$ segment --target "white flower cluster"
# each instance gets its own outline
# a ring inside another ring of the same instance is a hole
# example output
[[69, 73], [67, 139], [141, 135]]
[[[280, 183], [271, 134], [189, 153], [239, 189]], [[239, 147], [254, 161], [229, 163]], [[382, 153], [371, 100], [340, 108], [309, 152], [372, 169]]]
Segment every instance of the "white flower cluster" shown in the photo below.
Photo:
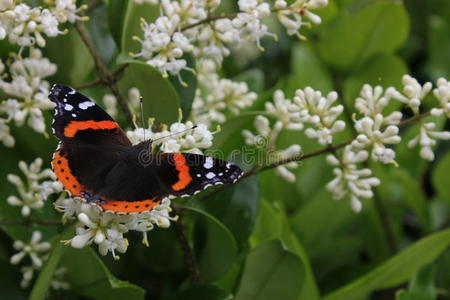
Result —
[[312, 10], [326, 7], [328, 4], [328, 0], [297, 0], [288, 5], [287, 1], [283, 0], [276, 0], [274, 7], [277, 11], [276, 15], [280, 23], [286, 28], [289, 35], [296, 35], [302, 39], [306, 38], [302, 35], [301, 35], [299, 31], [303, 25], [310, 26], [310, 23], [303, 21], [303, 17], [307, 17], [312, 23], [317, 24], [321, 24], [321, 18], [317, 15], [310, 11]]
[[229, 79], [220, 78], [216, 71], [214, 62], [210, 60], [204, 59], [199, 62], [198, 86], [192, 106], [191, 118], [194, 123], [199, 124], [204, 124], [209, 126], [213, 123], [222, 123], [226, 121], [226, 113], [229, 112], [234, 115], [238, 115], [241, 110], [252, 105], [257, 98], [257, 93], [249, 91], [248, 85], [244, 82], [235, 82]]
[[[261, 139], [268, 139], [268, 150], [271, 151], [279, 132], [283, 129], [300, 131], [307, 125], [313, 126], [305, 129], [305, 135], [312, 139], [317, 139], [320, 144], [325, 145], [331, 144], [333, 140], [333, 134], [342, 131], [345, 127], [345, 123], [337, 119], [343, 111], [343, 105], [333, 105], [337, 99], [337, 92], [331, 92], [325, 97], [318, 91], [314, 91], [310, 86], [302, 90], [297, 90], [293, 99], [287, 99], [281, 90], [274, 91], [273, 102], [265, 102], [266, 114], [277, 120], [272, 130], [270, 127], [268, 118], [259, 115], [255, 120], [255, 125], [258, 135], [255, 135], [248, 130], [243, 130], [242, 134], [245, 138], [247, 144], [252, 144], [257, 145], [261, 143]], [[295, 175], [286, 168], [292, 169], [297, 167], [298, 163], [294, 161], [285, 165], [277, 167], [277, 174], [291, 182], [295, 181]], [[301, 147], [298, 145], [293, 145], [285, 150], [275, 152], [281, 155], [278, 160], [285, 160], [289, 157], [294, 157], [300, 155]]]
[[[22, 126], [28, 117], [28, 125], [39, 133], [45, 134], [45, 121], [42, 110], [52, 109], [54, 105], [48, 98], [49, 83], [43, 79], [56, 73], [56, 65], [50, 62], [47, 58], [43, 58], [40, 49], [30, 48], [30, 57], [24, 58], [14, 55], [13, 62], [8, 65], [9, 74], [5, 73], [5, 65], [0, 60], [0, 76], [0, 88], [9, 98], [0, 103], [0, 113], [7, 114], [7, 119], [0, 119], [0, 136], [7, 136], [2, 139], [6, 146], [14, 146], [14, 139], [8, 136], [9, 129], [7, 123], [9, 121], [14, 121], [17, 126]], [[8, 77], [12, 78], [10, 81], [4, 80]], [[24, 99], [20, 102], [18, 99]]]
[[341, 199], [345, 197], [350, 197], [352, 209], [357, 213], [363, 208], [359, 198], [372, 198], [373, 194], [372, 187], [380, 184], [380, 180], [375, 177], [369, 177], [372, 175], [372, 171], [368, 168], [358, 169], [357, 164], [366, 161], [368, 157], [368, 152], [364, 150], [356, 152], [350, 146], [346, 146], [341, 159], [336, 156], [331, 154], [327, 156], [327, 162], [334, 167], [333, 171], [336, 177], [332, 181], [327, 184], [327, 189], [333, 193], [335, 199]]
[[239, 12], [234, 14], [220, 15], [216, 17], [210, 16], [220, 5], [221, 0], [204, 0], [200, 1], [186, 0], [177, 1], [161, 0], [161, 16], [153, 23], [142, 22], [142, 26], [144, 33], [143, 39], [134, 36], [142, 45], [141, 51], [133, 56], [146, 58], [147, 63], [156, 68], [165, 76], [169, 74], [177, 75], [182, 83], [179, 73], [184, 69], [191, 71], [184, 57], [185, 53], [193, 53], [198, 60], [202, 58], [214, 60], [217, 65], [221, 65], [224, 57], [230, 54], [230, 47], [235, 47], [246, 40], [254, 42], [260, 50], [263, 50], [260, 43], [261, 39], [265, 36], [277, 37], [268, 31], [267, 25], [263, 24], [262, 20], [270, 16], [275, 10], [280, 21], [287, 29], [289, 34], [296, 34], [301, 36], [298, 31], [302, 25], [307, 24], [302, 21], [303, 16], [308, 17], [313, 23], [320, 24], [321, 18], [309, 11], [327, 6], [328, 0], [298, 0], [289, 5], [284, 1], [277, 1], [274, 7], [270, 6], [269, 2], [254, 0], [238, 0]]
[[10, 258], [11, 264], [18, 264], [28, 255], [31, 261], [31, 265], [22, 267], [21, 270], [23, 273], [23, 277], [21, 283], [20, 282], [22, 288], [28, 287], [34, 275], [34, 272], [41, 269], [43, 265], [43, 261], [45, 258], [39, 253], [42, 252], [45, 254], [50, 250], [51, 246], [49, 242], [40, 242], [42, 238], [42, 234], [38, 231], [33, 231], [31, 239], [27, 244], [23, 242], [18, 240], [14, 241], [13, 246], [15, 250], [19, 251]]
[[162, 131], [156, 132], [152, 132], [152, 120], [150, 120], [149, 127], [148, 129], [140, 128], [127, 132], [127, 136], [134, 145], [145, 140], [152, 139], [153, 141], [153, 146], [158, 146], [160, 151], [167, 152], [188, 152], [201, 154], [202, 150], [212, 146], [213, 133], [207, 129], [207, 126], [203, 124], [199, 124], [194, 127], [194, 124], [190, 121], [185, 122], [187, 123], [178, 122], [171, 124], [169, 128], [165, 127]]
[[[7, 177], [8, 181], [16, 186], [20, 197], [12, 195], [7, 198], [8, 204], [21, 207], [21, 214], [24, 216], [29, 216], [32, 209], [39, 209], [43, 207], [44, 203], [48, 196], [55, 193], [59, 193], [62, 191], [62, 187], [60, 183], [54, 180], [53, 172], [49, 169], [41, 170], [43, 162], [41, 158], [36, 158], [29, 166], [23, 161], [19, 161], [19, 167], [27, 179], [25, 182], [18, 176], [14, 174], [8, 174]], [[45, 179], [49, 179], [42, 182], [40, 182]]]
[[42, 33], [50, 37], [55, 37], [66, 32], [59, 29], [59, 24], [67, 22], [73, 23], [77, 20], [83, 19], [79, 15], [80, 10], [85, 9], [85, 5], [77, 8], [74, 0], [56, 0], [55, 5], [48, 8], [32, 7], [24, 3], [16, 5], [13, 0], [2, 0], [0, 4], [0, 41], [8, 37], [10, 44], [16, 44], [22, 47], [28, 47], [36, 45], [40, 47], [44, 47], [46, 43]]
[[172, 217], [168, 214], [171, 212], [170, 201], [168, 198], [163, 199], [161, 203], [150, 211], [143, 212], [138, 214], [118, 215], [110, 212], [102, 211], [95, 203], [87, 203], [84, 199], [78, 198], [60, 198], [54, 204], [56, 209], [63, 213], [63, 221], [77, 219], [76, 231], [76, 235], [71, 239], [65, 242], [75, 248], [81, 248], [95, 243], [98, 247], [100, 254], [105, 255], [109, 252], [113, 255], [114, 259], [120, 259], [116, 252], [125, 253], [128, 247], [128, 240], [123, 235], [132, 229], [143, 233], [143, 243], [148, 246], [147, 232], [152, 230], [155, 225], [159, 227], [166, 228], [170, 226], [170, 220], [176, 221], [177, 217]]

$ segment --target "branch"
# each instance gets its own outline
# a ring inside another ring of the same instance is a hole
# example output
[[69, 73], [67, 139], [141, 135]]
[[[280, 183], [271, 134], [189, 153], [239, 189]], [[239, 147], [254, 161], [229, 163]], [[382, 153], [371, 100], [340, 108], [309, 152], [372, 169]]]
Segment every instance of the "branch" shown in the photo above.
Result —
[[61, 225], [63, 221], [56, 219], [25, 219], [23, 220], [0, 220], [0, 225], [29, 225], [33, 224], [46, 225]]
[[[91, 87], [102, 84], [104, 84], [103, 80], [100, 78], [90, 82], [86, 83], [78, 85], [79, 86], [74, 86], [74, 89], [79, 90], [85, 89]], [[118, 69], [113, 72], [114, 82], [116, 82], [119, 80], [122, 73], [128, 66], [128, 64], [122, 64]]]
[[88, 50], [93, 58], [100, 77], [101, 82], [109, 87], [113, 94], [116, 98], [119, 103], [124, 114], [130, 126], [133, 128], [135, 128], [132, 115], [126, 101], [122, 95], [116, 83], [115, 77], [113, 73], [108, 69], [101, 59], [99, 54], [93, 43], [89, 37], [84, 27], [80, 21], [77, 21], [74, 25], [79, 34]]
[[185, 262], [190, 275], [190, 279], [192, 283], [197, 284], [195, 283], [200, 283], [200, 274], [197, 262], [194, 254], [191, 247], [190, 247], [185, 228], [182, 222], [181, 210], [177, 206], [173, 205], [172, 208], [174, 212], [178, 215], [178, 219], [176, 222], [172, 222], [177, 236], [177, 238], [183, 253]]
[[[337, 144], [328, 146], [321, 149], [304, 154], [295, 155], [289, 158], [283, 159], [273, 163], [262, 166], [255, 166], [238, 179], [236, 182], [238, 182], [248, 177], [253, 175], [267, 170], [272, 169], [290, 162], [296, 162], [313, 157], [321, 155], [325, 153], [331, 153], [350, 144], [354, 140], [353, 139]], [[407, 119], [399, 123], [398, 126], [401, 127], [411, 124], [413, 122], [430, 115], [430, 112], [425, 112]], [[222, 185], [217, 188], [205, 193], [201, 194], [197, 199], [202, 200], [207, 198], [216, 193], [226, 189], [234, 184], [230, 184], [228, 185]]]

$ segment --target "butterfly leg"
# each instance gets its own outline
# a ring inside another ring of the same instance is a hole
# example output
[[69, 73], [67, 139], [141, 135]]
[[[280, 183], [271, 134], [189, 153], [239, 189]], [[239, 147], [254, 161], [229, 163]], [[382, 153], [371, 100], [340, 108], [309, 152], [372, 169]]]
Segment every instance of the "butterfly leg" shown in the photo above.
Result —
[[105, 201], [101, 199], [99, 194], [93, 195], [87, 192], [81, 192], [81, 193], [86, 201], [89, 203], [91, 203], [91, 202], [104, 204], [106, 203]]

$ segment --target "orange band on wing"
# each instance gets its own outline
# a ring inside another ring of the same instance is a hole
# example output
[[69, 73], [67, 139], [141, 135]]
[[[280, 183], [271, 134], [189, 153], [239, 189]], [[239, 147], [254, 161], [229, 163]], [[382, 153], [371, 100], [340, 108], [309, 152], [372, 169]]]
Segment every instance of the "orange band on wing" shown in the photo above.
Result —
[[192, 180], [192, 178], [190, 175], [189, 170], [189, 166], [187, 166], [186, 162], [185, 157], [183, 154], [179, 153], [175, 153], [173, 156], [174, 163], [177, 171], [179, 172], [178, 175], [178, 181], [174, 184], [171, 186], [173, 190], [178, 191], [185, 188]]
[[70, 192], [72, 196], [81, 197], [81, 192], [85, 190], [83, 187], [73, 175], [70, 170], [67, 158], [62, 155], [58, 149], [54, 154], [52, 161], [52, 167], [55, 174], [57, 178], [62, 184], [65, 189]]
[[118, 128], [117, 122], [106, 120], [104, 121], [71, 121], [64, 129], [64, 136], [66, 137], [70, 137], [70, 138], [74, 137], [77, 132], [81, 130], [92, 129], [96, 130], [101, 129], [113, 129]]
[[155, 201], [156, 197], [151, 199], [148, 199], [140, 201], [135, 201], [131, 202], [125, 201], [105, 200], [106, 203], [95, 203], [99, 206], [106, 211], [112, 211], [116, 213], [138, 213], [150, 210], [156, 206], [160, 204], [160, 200]]

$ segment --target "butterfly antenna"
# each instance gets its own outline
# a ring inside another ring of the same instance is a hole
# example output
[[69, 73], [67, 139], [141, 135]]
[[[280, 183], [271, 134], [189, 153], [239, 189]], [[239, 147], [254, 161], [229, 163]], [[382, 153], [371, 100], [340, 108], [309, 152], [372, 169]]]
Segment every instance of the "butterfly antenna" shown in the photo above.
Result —
[[143, 129], [144, 141], [146, 140], [145, 135], [145, 127], [143, 107], [143, 98], [144, 97], [140, 96], [140, 103], [141, 117], [142, 127]]
[[196, 126], [198, 125], [195, 125], [190, 128], [188, 128], [179, 132], [173, 133], [169, 135], [161, 137], [157, 139], [153, 140], [154, 141], [155, 141], [166, 138], [180, 134], [181, 134], [190, 130], [192, 130], [198, 127]]

